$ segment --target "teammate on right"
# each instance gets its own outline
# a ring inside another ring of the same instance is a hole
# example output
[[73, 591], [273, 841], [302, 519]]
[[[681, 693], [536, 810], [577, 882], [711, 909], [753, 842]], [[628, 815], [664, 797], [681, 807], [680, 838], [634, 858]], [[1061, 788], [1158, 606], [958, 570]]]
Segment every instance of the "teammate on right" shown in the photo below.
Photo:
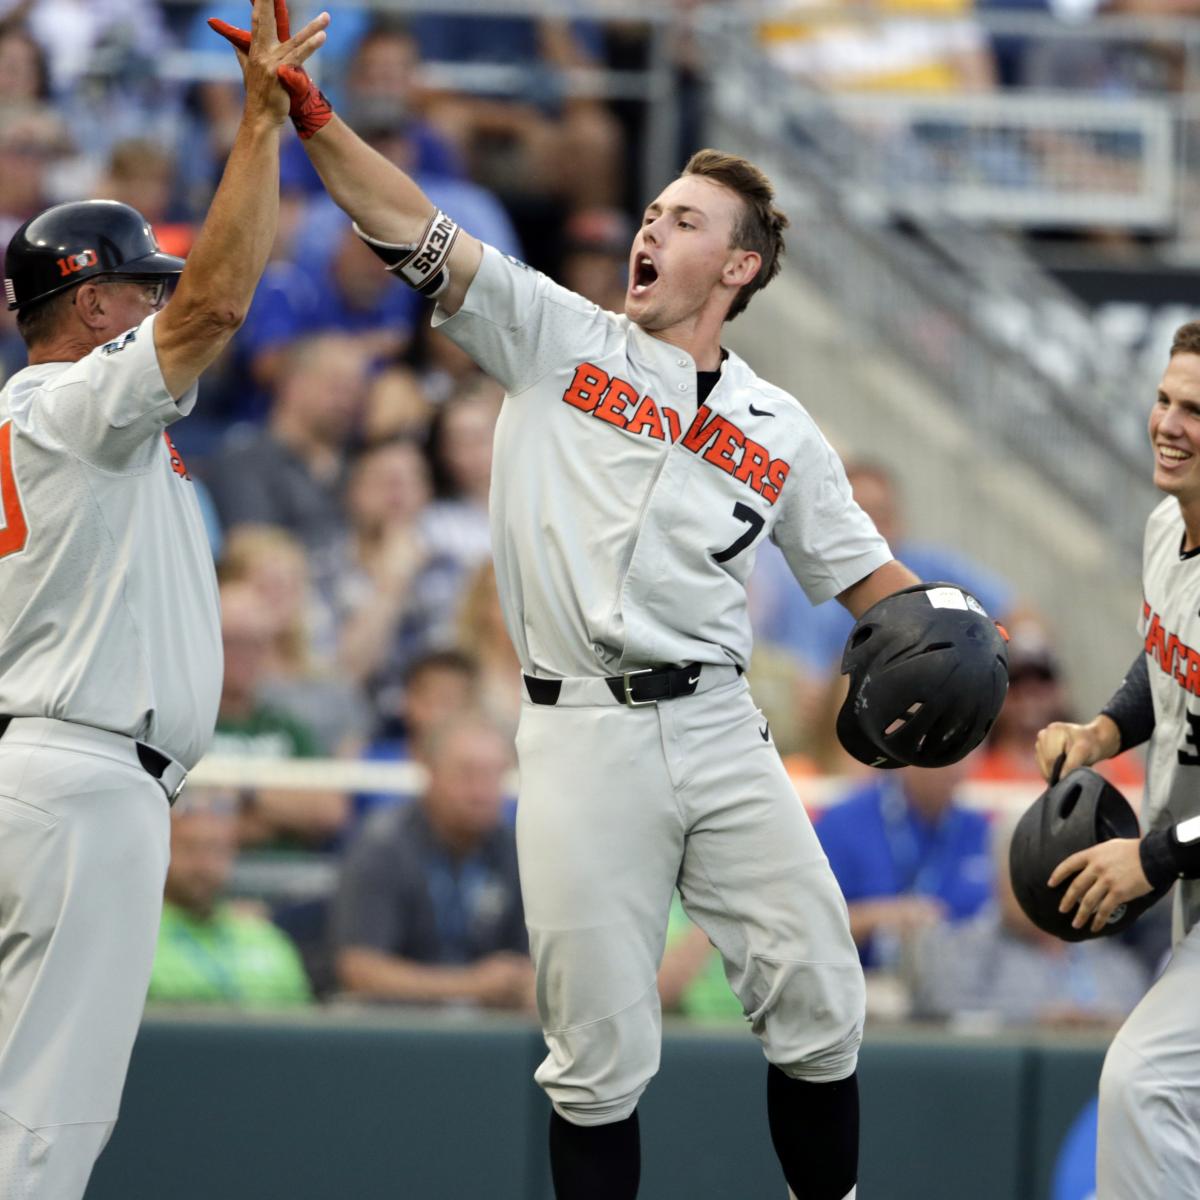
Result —
[[1098, 716], [1086, 724], [1052, 723], [1039, 733], [1036, 745], [1039, 766], [1046, 777], [1096, 763], [1149, 740], [1149, 772], [1141, 838], [1111, 839], [1064, 859], [1048, 880], [1052, 887], [1073, 876], [1059, 909], [1065, 913], [1077, 906], [1074, 927], [1100, 930], [1117, 907], [1179, 877], [1175, 903], [1177, 939], [1171, 962], [1118, 1032], [1107, 1054], [1101, 1079], [1097, 1165], [1097, 1200], [1182, 1200], [1200, 1195], [1200, 1023], [1196, 1016], [1196, 997], [1200, 992], [1200, 749], [1200, 479], [1200, 321], [1177, 329], [1149, 421], [1156, 486], [1167, 495], [1147, 521], [1143, 555], [1142, 648], [1117, 692]]

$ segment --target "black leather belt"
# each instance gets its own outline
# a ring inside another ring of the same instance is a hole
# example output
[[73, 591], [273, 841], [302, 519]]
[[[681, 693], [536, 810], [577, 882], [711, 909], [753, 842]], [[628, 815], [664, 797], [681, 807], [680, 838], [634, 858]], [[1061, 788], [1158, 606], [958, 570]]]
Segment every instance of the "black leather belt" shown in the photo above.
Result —
[[[165, 771], [171, 764], [172, 760], [150, 746], [140, 742], [135, 742], [136, 753], [139, 762], [143, 769], [157, 781], [161, 782]], [[0, 738], [3, 737], [12, 719], [12, 715], [0, 715]], [[175, 794], [169, 797], [169, 802], [173, 805], [182, 787], [175, 789]]]
[[[605, 682], [617, 702], [632, 707], [655, 704], [660, 701], [691, 695], [696, 691], [702, 672], [702, 664], [692, 664], [678, 667], [645, 668], [606, 678]], [[562, 680], [540, 679], [526, 675], [524, 679], [529, 697], [533, 703], [540, 705], [556, 705], [562, 689]]]

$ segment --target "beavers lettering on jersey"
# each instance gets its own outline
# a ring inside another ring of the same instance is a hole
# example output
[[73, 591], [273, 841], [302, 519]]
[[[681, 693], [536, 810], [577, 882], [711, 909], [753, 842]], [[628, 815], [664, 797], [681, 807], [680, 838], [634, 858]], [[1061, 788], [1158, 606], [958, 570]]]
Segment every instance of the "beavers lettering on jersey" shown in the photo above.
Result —
[[1164, 673], [1173, 677], [1176, 682], [1190, 694], [1200, 696], [1200, 653], [1183, 643], [1177, 634], [1167, 631], [1158, 614], [1153, 613], [1148, 603], [1143, 602], [1143, 614], [1148, 622], [1145, 644], [1145, 653], [1156, 662]]
[[[768, 448], [746, 436], [732, 421], [701, 403], [690, 426], [682, 435], [682, 446], [761, 495], [772, 505], [776, 503], [790, 471], [790, 464], [780, 458], [772, 458]], [[576, 367], [573, 379], [562, 395], [563, 401], [574, 408], [629, 432], [662, 440], [668, 436], [673, 444], [681, 439], [680, 414], [666, 406], [659, 406], [649, 394], [642, 396], [632, 385], [588, 361]]]

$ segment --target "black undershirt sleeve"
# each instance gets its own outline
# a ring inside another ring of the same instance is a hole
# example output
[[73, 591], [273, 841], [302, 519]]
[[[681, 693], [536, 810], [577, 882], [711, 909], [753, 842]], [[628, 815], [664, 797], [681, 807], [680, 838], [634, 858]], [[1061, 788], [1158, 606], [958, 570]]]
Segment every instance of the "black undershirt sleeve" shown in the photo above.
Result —
[[1101, 711], [1102, 715], [1108, 716], [1118, 728], [1120, 739], [1120, 752], [1142, 744], [1148, 740], [1155, 726], [1155, 719], [1145, 652], [1139, 652], [1121, 684]]
[[1142, 837], [1139, 847], [1139, 853], [1143, 872], [1154, 890], [1164, 890], [1177, 879], [1200, 879], [1200, 839], [1185, 844], [1180, 842], [1178, 836], [1179, 825], [1163, 829], [1152, 830]]
[[[1191, 835], [1191, 822], [1185, 824], [1185, 836], [1192, 836], [1188, 842], [1180, 842], [1178, 825], [1150, 831], [1142, 837], [1139, 848], [1142, 869], [1148, 881], [1155, 890], [1163, 891], [1179, 878], [1200, 879], [1200, 838]], [[1119, 730], [1121, 751], [1145, 743], [1154, 730], [1155, 722], [1146, 655], [1140, 652], [1116, 692], [1101, 711], [1113, 721]]]

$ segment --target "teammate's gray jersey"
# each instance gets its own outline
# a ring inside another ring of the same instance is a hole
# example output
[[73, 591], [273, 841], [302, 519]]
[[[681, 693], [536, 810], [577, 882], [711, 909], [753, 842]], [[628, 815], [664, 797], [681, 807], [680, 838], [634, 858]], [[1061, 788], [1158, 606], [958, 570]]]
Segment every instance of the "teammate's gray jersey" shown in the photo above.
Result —
[[[1200, 551], [1181, 553], [1185, 529], [1177, 499], [1168, 496], [1154, 509], [1147, 522], [1143, 555], [1143, 604], [1139, 630], [1143, 636], [1156, 723], [1149, 745], [1148, 776], [1142, 815], [1143, 829], [1163, 828], [1200, 814]], [[1200, 881], [1190, 880], [1180, 883], [1186, 929], [1192, 927], [1200, 913]]]
[[155, 351], [151, 318], [77, 362], [39, 364], [16, 373], [0, 393], [0, 495], [4, 503], [0, 534], [0, 714], [46, 716], [115, 731], [145, 741], [190, 767], [208, 747], [214, 727], [223, 668], [215, 571], [192, 483], [165, 430], [194, 407], [196, 388], [175, 402], [165, 387]]
[[892, 558], [887, 546], [853, 499], [841, 462], [796, 399], [759, 378], [732, 353], [707, 401], [698, 407], [696, 366], [691, 356], [487, 246], [482, 262], [458, 314], [435, 313], [436, 324], [506, 388], [508, 395], [498, 423], [491, 495], [491, 515], [497, 579], [508, 630], [524, 670], [543, 677], [593, 676], [655, 663], [748, 663], [752, 643], [744, 590], [758, 544], [768, 535], [780, 546], [812, 602], [825, 602]]

